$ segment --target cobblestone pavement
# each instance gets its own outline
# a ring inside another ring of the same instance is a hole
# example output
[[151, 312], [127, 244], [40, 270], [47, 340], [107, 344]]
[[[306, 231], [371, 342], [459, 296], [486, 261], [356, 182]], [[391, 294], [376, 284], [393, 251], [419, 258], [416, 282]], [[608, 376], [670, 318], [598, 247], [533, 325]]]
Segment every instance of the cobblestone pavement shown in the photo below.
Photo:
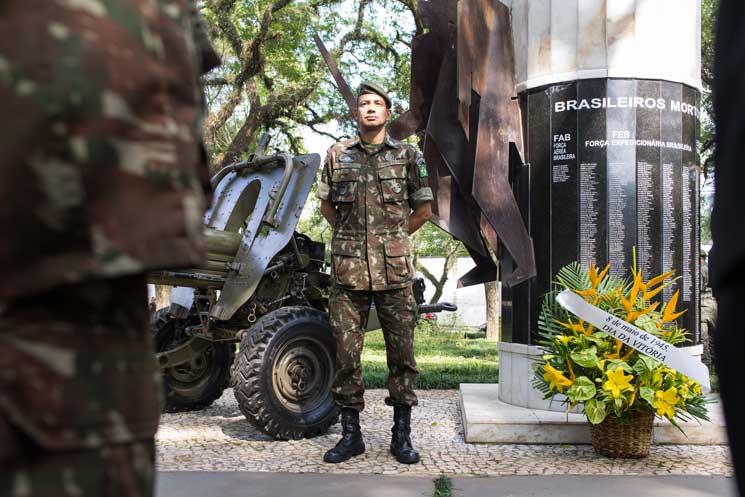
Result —
[[393, 409], [384, 405], [385, 390], [366, 391], [366, 408], [360, 417], [367, 450], [363, 455], [341, 464], [334, 465], [322, 463], [323, 453], [335, 444], [340, 435], [340, 425], [335, 425], [328, 434], [308, 440], [292, 441], [275, 441], [251, 427], [240, 412], [231, 390], [226, 390], [221, 399], [205, 411], [163, 415], [157, 436], [158, 452], [158, 469], [162, 471], [266, 471], [271, 472], [436, 475], [442, 474], [483, 476], [498, 475], [703, 475], [733, 476], [727, 446], [654, 446], [648, 458], [640, 460], [615, 460], [597, 456], [590, 446], [552, 445], [494, 445], [465, 443], [460, 418], [457, 390], [418, 391], [420, 406], [414, 409], [412, 417], [412, 438], [422, 457], [421, 464], [409, 466], [398, 464], [388, 452]]

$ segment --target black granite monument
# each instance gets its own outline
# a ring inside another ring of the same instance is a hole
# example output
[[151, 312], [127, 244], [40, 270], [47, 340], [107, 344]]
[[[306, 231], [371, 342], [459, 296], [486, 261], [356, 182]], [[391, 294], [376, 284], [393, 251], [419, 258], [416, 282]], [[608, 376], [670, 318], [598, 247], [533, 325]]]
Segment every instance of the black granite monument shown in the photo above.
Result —
[[534, 243], [538, 276], [534, 280], [503, 291], [503, 341], [530, 344], [534, 340], [542, 297], [551, 287], [552, 278], [561, 267], [573, 261], [603, 267], [610, 262], [612, 274], [627, 275], [632, 263], [632, 249], [636, 248], [637, 260], [646, 279], [666, 271], [675, 270], [678, 279], [659, 296], [666, 302], [676, 290], [680, 290], [679, 308], [688, 309], [679, 321], [690, 333], [692, 344], [699, 341], [699, 171], [696, 147], [699, 131], [699, 91], [684, 84], [642, 79], [585, 79], [529, 90], [520, 94], [525, 143], [525, 160], [528, 164], [512, 172], [513, 187]]

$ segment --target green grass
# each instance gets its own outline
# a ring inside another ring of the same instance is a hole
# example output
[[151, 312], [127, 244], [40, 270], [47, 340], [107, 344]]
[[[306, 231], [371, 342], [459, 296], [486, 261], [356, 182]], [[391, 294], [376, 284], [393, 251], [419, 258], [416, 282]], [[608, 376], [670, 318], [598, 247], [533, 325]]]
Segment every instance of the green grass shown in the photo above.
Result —
[[435, 489], [434, 487], [433, 497], [452, 497], [452, 481], [447, 476], [441, 475], [438, 479], [434, 481]]
[[[489, 342], [482, 338], [463, 338], [469, 335], [462, 330], [450, 331], [424, 321], [417, 328], [415, 335], [415, 355], [420, 373], [417, 383], [417, 389], [455, 389], [461, 383], [498, 383], [498, 355], [496, 342]], [[386, 388], [388, 371], [386, 363], [385, 344], [381, 330], [365, 334], [365, 343], [362, 355], [362, 371], [365, 388]]]

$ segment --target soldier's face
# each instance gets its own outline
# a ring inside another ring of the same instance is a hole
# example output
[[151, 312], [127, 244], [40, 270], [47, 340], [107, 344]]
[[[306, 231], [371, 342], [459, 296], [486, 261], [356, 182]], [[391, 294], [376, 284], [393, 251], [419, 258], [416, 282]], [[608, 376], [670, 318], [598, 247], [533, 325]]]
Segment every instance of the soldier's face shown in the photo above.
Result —
[[374, 94], [363, 94], [358, 99], [358, 104], [357, 113], [359, 126], [363, 130], [379, 128], [385, 125], [391, 114], [390, 110], [387, 108], [385, 100], [381, 96]]

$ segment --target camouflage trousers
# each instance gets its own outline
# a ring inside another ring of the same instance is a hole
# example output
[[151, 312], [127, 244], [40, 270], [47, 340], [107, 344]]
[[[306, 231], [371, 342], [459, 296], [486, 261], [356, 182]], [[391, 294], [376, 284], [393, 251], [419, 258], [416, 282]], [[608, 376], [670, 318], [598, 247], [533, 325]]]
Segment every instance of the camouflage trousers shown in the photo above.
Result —
[[[0, 443], [6, 444], [8, 438], [12, 438], [23, 447], [15, 449], [10, 462], [0, 465], [0, 495], [11, 497], [149, 497], [153, 495], [155, 446], [152, 439], [126, 444], [108, 444], [96, 449], [56, 451], [48, 451], [36, 445], [32, 440], [26, 439], [11, 431], [0, 435]], [[10, 447], [6, 446], [2, 450], [7, 453]], [[13, 430], [10, 426], [6, 425], [6, 429]], [[0, 424], [5, 422], [0, 418]]]
[[411, 286], [395, 290], [371, 291], [347, 290], [333, 285], [329, 296], [330, 322], [336, 341], [336, 374], [332, 388], [332, 393], [337, 404], [341, 407], [350, 407], [360, 411], [364, 409], [364, 388], [362, 380], [361, 354], [371, 306], [373, 302], [383, 331], [386, 347], [387, 364], [389, 372], [387, 384], [389, 395], [385, 400], [386, 404], [393, 406], [417, 406], [417, 397], [414, 390], [418, 373], [413, 349], [414, 335], [417, 313], [417, 306]]
[[154, 461], [154, 436], [159, 419], [161, 390], [148, 327], [147, 298], [144, 275], [75, 284], [57, 288], [46, 293], [9, 302], [0, 311], [0, 496], [151, 496], [153, 491]]

